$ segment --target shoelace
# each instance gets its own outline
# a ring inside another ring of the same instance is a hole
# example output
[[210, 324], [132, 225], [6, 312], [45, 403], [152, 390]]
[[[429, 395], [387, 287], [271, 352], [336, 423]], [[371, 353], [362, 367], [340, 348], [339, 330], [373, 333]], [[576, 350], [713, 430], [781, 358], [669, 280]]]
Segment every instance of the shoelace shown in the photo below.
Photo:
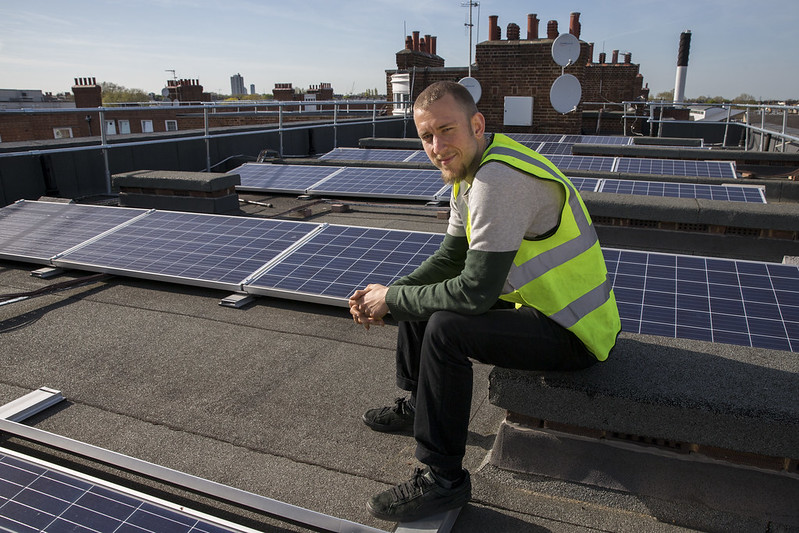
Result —
[[413, 475], [410, 480], [399, 484], [392, 488], [392, 493], [396, 501], [404, 501], [409, 499], [416, 494], [419, 493], [423, 494], [427, 488], [435, 484], [435, 482], [425, 475], [426, 470], [419, 467], [416, 467]]
[[399, 414], [408, 414], [408, 411], [406, 407], [406, 401], [404, 397], [399, 397], [395, 399], [395, 406], [392, 410]]

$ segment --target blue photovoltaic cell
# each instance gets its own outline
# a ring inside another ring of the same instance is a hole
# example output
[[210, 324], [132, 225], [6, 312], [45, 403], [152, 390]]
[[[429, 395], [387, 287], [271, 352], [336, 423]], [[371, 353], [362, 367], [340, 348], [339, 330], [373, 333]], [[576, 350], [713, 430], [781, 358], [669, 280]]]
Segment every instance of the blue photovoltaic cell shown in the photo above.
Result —
[[732, 162], [708, 161], [673, 160], [663, 159], [632, 158], [619, 158], [616, 172], [623, 173], [700, 177], [710, 177], [732, 179], [736, 179], [736, 174]]
[[258, 293], [260, 289], [285, 291], [342, 300], [348, 298], [354, 291], [372, 283], [387, 285], [412, 271], [437, 250], [443, 238], [442, 234], [414, 232], [347, 226], [331, 226], [326, 227], [290, 254], [268, 269], [264, 274], [245, 286], [245, 291]]
[[313, 194], [384, 197], [431, 200], [435, 200], [438, 193], [445, 185], [438, 170], [393, 168], [376, 168], [348, 167], [308, 191]]
[[540, 153], [546, 155], [571, 155], [573, 143], [562, 143], [544, 142], [535, 150]]
[[325, 160], [331, 160], [372, 161], [383, 161], [387, 162], [391, 161], [400, 162], [405, 161], [416, 154], [419, 150], [387, 149], [372, 149], [350, 148], [336, 148], [321, 156], [320, 159]]
[[559, 155], [547, 155], [546, 157], [563, 172], [570, 170], [585, 170], [611, 172], [613, 168], [615, 158], [611, 157], [589, 156]]
[[604, 254], [625, 332], [693, 339], [755, 347], [795, 351], [799, 351], [799, 266], [621, 250], [605, 249]]
[[231, 171], [240, 175], [241, 183], [236, 189], [263, 192], [281, 192], [302, 194], [314, 185], [328, 176], [340, 170], [340, 167], [309, 165], [287, 165], [263, 163], [246, 163], [240, 167]]
[[424, 150], [419, 150], [412, 156], [405, 162], [407, 162], [432, 164], [432, 163]]
[[599, 192], [667, 197], [692, 198], [700, 198], [724, 201], [731, 201], [755, 203], [766, 203], [761, 188], [730, 185], [717, 185], [628, 180], [604, 179]]
[[47, 264], [53, 256], [143, 214], [146, 210], [58, 203], [21, 201], [0, 209], [0, 257], [11, 259], [22, 259], [28, 261]]
[[167, 280], [182, 283], [212, 286], [234, 290], [246, 278], [318, 226], [310, 223], [228, 216], [156, 211], [118, 230], [72, 252], [55, 262], [56, 266], [68, 266], [104, 272], [119, 272], [133, 276]]
[[117, 489], [112, 485], [77, 476], [54, 465], [37, 461], [0, 449], [0, 529], [17, 533], [60, 532], [87, 533], [91, 532], [188, 533], [220, 533], [234, 531], [245, 531], [228, 522], [211, 523], [208, 518], [199, 518], [192, 510], [172, 508], [161, 504], [154, 498], [141, 498]]

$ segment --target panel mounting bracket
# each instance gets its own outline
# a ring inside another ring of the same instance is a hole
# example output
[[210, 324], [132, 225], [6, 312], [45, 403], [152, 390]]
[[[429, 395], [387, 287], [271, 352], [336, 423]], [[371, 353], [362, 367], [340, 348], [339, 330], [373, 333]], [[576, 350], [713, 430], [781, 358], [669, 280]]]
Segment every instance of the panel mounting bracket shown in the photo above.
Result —
[[220, 300], [219, 305], [226, 307], [237, 308], [241, 308], [249, 304], [255, 300], [255, 296], [251, 294], [234, 293]]
[[31, 276], [43, 279], [48, 279], [62, 274], [65, 270], [59, 267], [44, 267], [39, 269], [38, 269], [31, 272]]
[[15, 422], [19, 422], [28, 418], [64, 400], [65, 399], [60, 391], [44, 387], [38, 389], [27, 394], [0, 407], [0, 419], [9, 420]]

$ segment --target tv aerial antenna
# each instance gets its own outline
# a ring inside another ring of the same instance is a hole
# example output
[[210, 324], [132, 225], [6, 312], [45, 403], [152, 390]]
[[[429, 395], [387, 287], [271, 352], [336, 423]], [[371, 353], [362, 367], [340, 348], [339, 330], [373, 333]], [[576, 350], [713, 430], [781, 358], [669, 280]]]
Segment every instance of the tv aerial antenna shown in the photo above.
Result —
[[[478, 21], [479, 19], [479, 9], [480, 3], [473, 0], [468, 1], [470, 2], [462, 2], [461, 5], [463, 7], [469, 7], [469, 19], [468, 23], [463, 24], [469, 29], [469, 50], [468, 73], [468, 77], [471, 77], [472, 55], [473, 45], [472, 40], [473, 18], [472, 16], [474, 7], [478, 7]], [[479, 28], [478, 33], [479, 35]]]

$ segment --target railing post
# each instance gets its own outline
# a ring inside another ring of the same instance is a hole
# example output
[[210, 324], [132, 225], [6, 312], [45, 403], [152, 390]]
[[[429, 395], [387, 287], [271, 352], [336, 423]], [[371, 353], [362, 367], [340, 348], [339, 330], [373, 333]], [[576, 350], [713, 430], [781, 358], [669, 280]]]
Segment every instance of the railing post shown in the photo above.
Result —
[[782, 132], [781, 145], [781, 149], [780, 151], [784, 153], [785, 151], [786, 132], [787, 118], [787, 108], [783, 108], [783, 115]]
[[211, 172], [210, 142], [209, 131], [209, 125], [208, 106], [204, 105], [203, 109], [204, 121], [204, 135], [206, 155], [206, 172]]
[[723, 139], [722, 148], [726, 147], [727, 140], [728, 134], [729, 123], [731, 115], [731, 106], [732, 108], [731, 104], [728, 108], [728, 111], [725, 124], [724, 136]]
[[761, 125], [760, 140], [760, 144], [759, 151], [764, 151], [765, 129], [765, 111], [763, 107], [760, 108], [761, 118]]
[[108, 153], [107, 136], [104, 111], [104, 108], [99, 108], [99, 124], [101, 135], [101, 149], [103, 157], [106, 183], [106, 194], [111, 194], [111, 177]]
[[375, 138], [376, 134], [376, 103], [375, 101], [372, 105], [373, 108], [372, 113], [372, 138]]
[[334, 104], [334, 118], [333, 122], [334, 136], [334, 141], [333, 148], [337, 148], [337, 119], [339, 106], [337, 102], [335, 106]]
[[278, 106], [279, 116], [279, 123], [278, 127], [279, 137], [279, 155], [282, 159], [283, 155], [283, 104], [279, 102]]

